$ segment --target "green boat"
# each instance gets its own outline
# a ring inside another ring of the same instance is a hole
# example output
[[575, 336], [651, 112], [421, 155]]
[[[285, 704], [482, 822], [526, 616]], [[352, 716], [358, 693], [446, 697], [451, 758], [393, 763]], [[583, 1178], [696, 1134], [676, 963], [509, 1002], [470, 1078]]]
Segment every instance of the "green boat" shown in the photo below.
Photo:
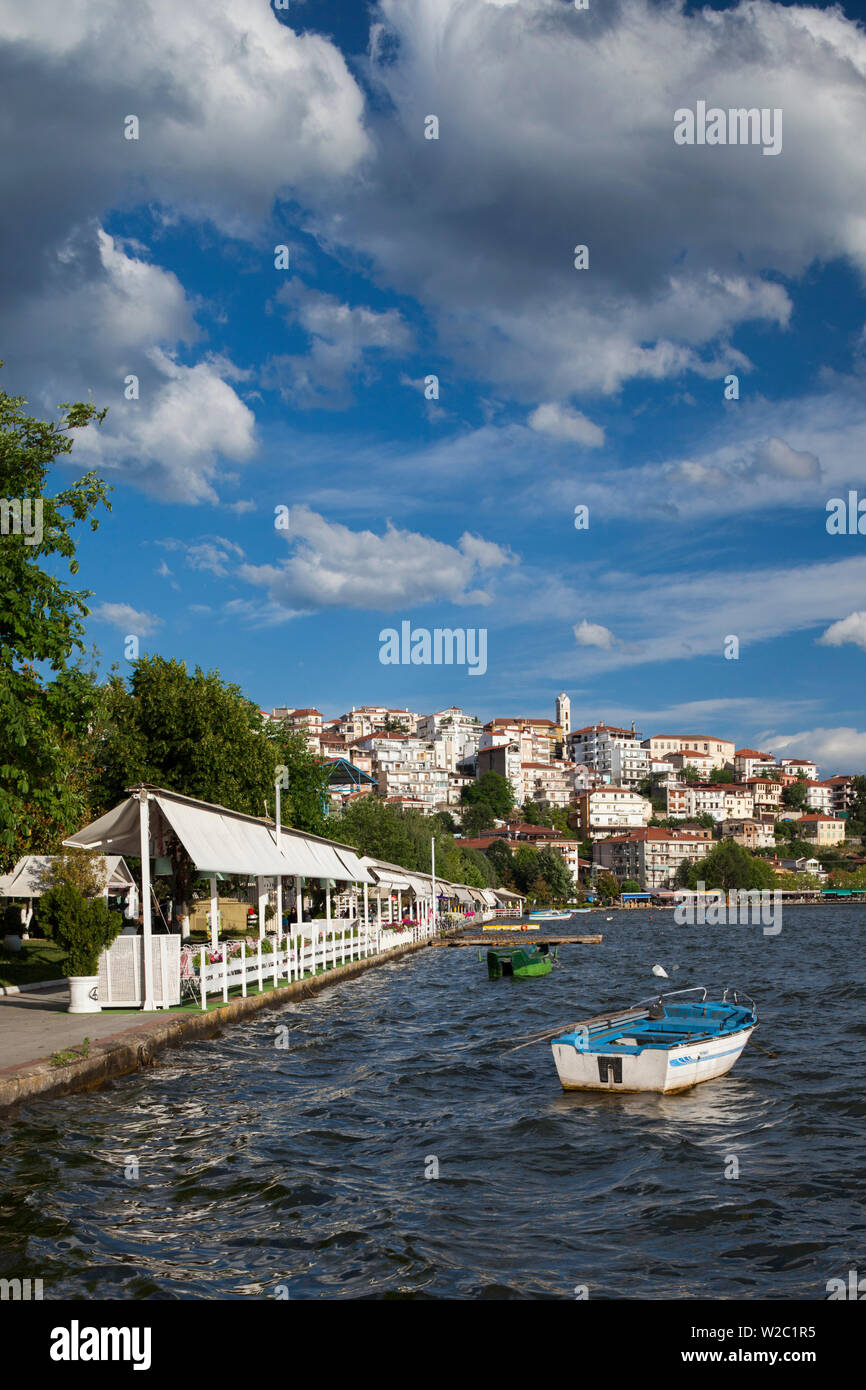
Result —
[[535, 943], [522, 947], [489, 949], [487, 953], [488, 974], [491, 980], [504, 977], [528, 978], [549, 975], [552, 969], [552, 961], [555, 957], [547, 943]]

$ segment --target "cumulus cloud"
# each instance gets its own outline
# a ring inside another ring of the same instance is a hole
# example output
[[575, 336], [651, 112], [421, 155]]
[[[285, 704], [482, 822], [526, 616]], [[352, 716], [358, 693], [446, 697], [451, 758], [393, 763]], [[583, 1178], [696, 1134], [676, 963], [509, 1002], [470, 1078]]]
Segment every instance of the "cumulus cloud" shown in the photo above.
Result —
[[265, 384], [278, 387], [285, 398], [304, 408], [341, 408], [351, 403], [350, 383], [356, 376], [368, 382], [376, 375], [376, 360], [408, 353], [412, 345], [412, 334], [399, 312], [393, 309], [379, 311], [343, 303], [335, 296], [312, 290], [295, 281], [278, 291], [276, 300], [284, 308], [288, 321], [298, 323], [310, 339], [309, 352], [303, 355], [278, 355], [271, 359], [264, 376]]
[[120, 404], [100, 428], [83, 431], [76, 439], [75, 454], [91, 466], [97, 466], [110, 479], [117, 474], [164, 500], [184, 502], [218, 501], [215, 484], [222, 475], [222, 460], [245, 461], [253, 455], [256, 446], [254, 414], [208, 360], [189, 367], [178, 362], [160, 349], [149, 349], [144, 358], [154, 371], [150, 397], [144, 392], [139, 400]]
[[545, 434], [557, 440], [577, 443], [589, 447], [600, 447], [605, 441], [605, 432], [580, 412], [554, 403], [546, 403], [538, 406], [530, 415], [527, 422], [532, 429]]
[[[720, 10], [628, 0], [579, 12], [558, 0], [524, 0], [518, 5], [492, 5], [483, 0], [380, 0], [369, 69], [381, 95], [369, 121], [376, 157], [331, 208], [321, 199], [317, 224], [325, 243], [370, 257], [380, 278], [425, 304], [445, 344], [463, 366], [525, 398], [566, 400], [577, 394], [614, 391], [633, 378], [660, 380], [693, 371], [710, 379], [751, 365], [730, 341], [737, 328], [753, 320], [785, 329], [792, 305], [779, 276], [798, 277], [811, 263], [842, 258], [866, 268], [866, 226], [858, 196], [866, 175], [866, 149], [860, 136], [866, 115], [866, 34], [839, 9], [819, 10], [755, 0]], [[725, 107], [753, 104], [784, 109], [784, 154], [768, 160], [754, 147], [680, 147], [673, 141], [674, 111], [700, 98]], [[441, 119], [439, 140], [424, 141], [424, 118], [432, 109]], [[574, 245], [590, 247], [590, 269], [573, 269]], [[623, 73], [628, 72], [629, 99], [622, 100]]]
[[830, 646], [840, 646], [846, 644], [853, 644], [866, 650], [866, 611], [854, 611], [846, 617], [834, 623], [817, 639], [820, 644]]
[[608, 650], [612, 648], [615, 641], [614, 636], [610, 629], [600, 624], [591, 623], [585, 619], [578, 624], [574, 626], [573, 630], [576, 641], [579, 646], [596, 647]]
[[291, 609], [307, 611], [338, 607], [385, 610], [439, 601], [457, 604], [489, 604], [493, 600], [488, 588], [476, 587], [490, 572], [517, 561], [507, 550], [466, 532], [455, 546], [388, 524], [382, 536], [368, 530], [354, 531], [342, 524], [333, 523], [305, 506], [292, 508], [292, 530], [285, 535], [293, 553], [279, 565], [243, 565], [238, 569], [239, 578], [266, 589], [272, 602]]
[[138, 610], [126, 603], [104, 602], [95, 606], [91, 611], [91, 617], [116, 628], [125, 634], [133, 634], [139, 636], [148, 636], [163, 622], [158, 616]]
[[776, 757], [802, 757], [818, 762], [821, 773], [826, 776], [842, 773], [860, 773], [866, 771], [866, 733], [849, 726], [834, 727], [819, 727], [789, 735], [772, 733], [769, 737]]

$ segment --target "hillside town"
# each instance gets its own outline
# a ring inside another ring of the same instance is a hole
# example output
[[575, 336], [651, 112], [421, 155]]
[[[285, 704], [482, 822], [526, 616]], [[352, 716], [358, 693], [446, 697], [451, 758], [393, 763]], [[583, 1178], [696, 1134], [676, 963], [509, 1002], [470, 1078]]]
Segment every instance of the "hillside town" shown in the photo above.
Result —
[[[463, 847], [487, 851], [497, 840], [513, 851], [522, 846], [552, 849], [564, 859], [576, 891], [603, 871], [646, 892], [670, 891], [680, 880], [683, 866], [703, 859], [714, 844], [726, 839], [766, 859], [778, 872], [827, 879], [820, 855], [848, 842], [851, 853], [861, 843], [851, 816], [860, 793], [854, 773], [837, 773], [821, 780], [817, 762], [738, 745], [731, 739], [703, 733], [660, 733], [646, 736], [636, 728], [597, 723], [573, 729], [570, 697], [563, 691], [556, 697], [553, 718], [496, 717], [485, 722], [455, 706], [426, 714], [368, 704], [332, 718], [313, 708], [280, 707], [261, 714], [266, 721], [280, 721], [304, 739], [324, 770], [330, 808], [338, 812], [359, 798], [375, 796], [398, 808], [429, 814], [446, 812], [460, 820], [473, 799], [467, 789], [491, 772], [507, 781], [516, 811], [473, 834], [464, 824]], [[857, 857], [847, 867], [861, 867]]]

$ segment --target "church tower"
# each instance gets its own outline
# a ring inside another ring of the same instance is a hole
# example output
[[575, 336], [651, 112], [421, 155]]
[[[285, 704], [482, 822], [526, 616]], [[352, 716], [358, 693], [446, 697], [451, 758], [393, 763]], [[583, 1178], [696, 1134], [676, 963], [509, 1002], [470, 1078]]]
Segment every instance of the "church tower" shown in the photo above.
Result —
[[567, 742], [571, 729], [570, 697], [562, 691], [556, 698], [556, 717], [555, 722], [561, 727], [563, 742]]

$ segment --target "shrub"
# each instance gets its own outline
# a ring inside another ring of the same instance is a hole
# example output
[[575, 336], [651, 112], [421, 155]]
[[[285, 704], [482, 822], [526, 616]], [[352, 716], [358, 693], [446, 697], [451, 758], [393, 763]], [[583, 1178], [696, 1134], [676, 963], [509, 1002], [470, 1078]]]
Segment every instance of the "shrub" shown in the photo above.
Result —
[[91, 895], [99, 886], [91, 864], [83, 862], [81, 855], [62, 855], [53, 870], [53, 884], [42, 896], [40, 904], [40, 925], [47, 936], [56, 941], [66, 954], [65, 969], [70, 976], [91, 976], [97, 974], [100, 954], [118, 935], [124, 922], [120, 914], [110, 912], [103, 898]]

